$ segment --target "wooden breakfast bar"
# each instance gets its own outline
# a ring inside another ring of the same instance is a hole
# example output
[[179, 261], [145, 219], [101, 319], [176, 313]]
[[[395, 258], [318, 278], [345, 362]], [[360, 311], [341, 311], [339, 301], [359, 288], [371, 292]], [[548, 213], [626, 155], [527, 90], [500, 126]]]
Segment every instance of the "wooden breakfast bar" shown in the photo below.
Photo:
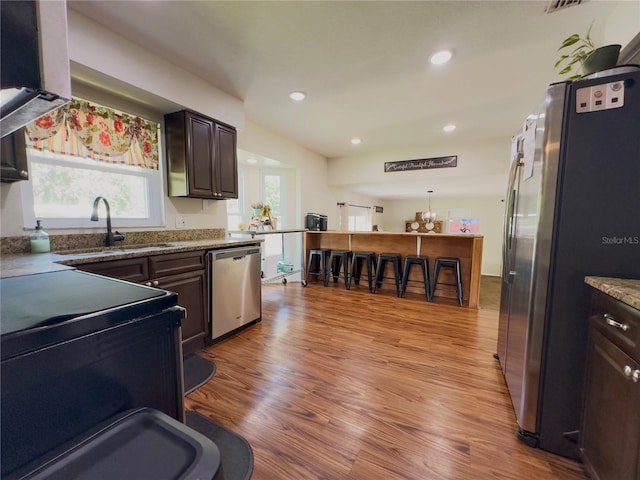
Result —
[[[420, 255], [428, 257], [429, 268], [432, 282], [436, 257], [459, 257], [461, 268], [463, 299], [463, 307], [478, 308], [482, 258], [483, 236], [471, 234], [436, 234], [377, 232], [311, 231], [306, 231], [304, 235], [304, 266], [308, 266], [309, 250], [323, 248], [335, 250], [367, 251], [377, 253], [396, 253], [401, 255], [403, 263], [406, 255]], [[454, 288], [443, 288], [439, 286], [433, 300], [437, 302], [439, 298], [458, 299]], [[440, 272], [440, 282], [454, 283], [454, 278], [447, 268]], [[414, 267], [409, 279], [419, 280], [421, 275]], [[418, 292], [422, 289], [409, 286], [406, 290]]]

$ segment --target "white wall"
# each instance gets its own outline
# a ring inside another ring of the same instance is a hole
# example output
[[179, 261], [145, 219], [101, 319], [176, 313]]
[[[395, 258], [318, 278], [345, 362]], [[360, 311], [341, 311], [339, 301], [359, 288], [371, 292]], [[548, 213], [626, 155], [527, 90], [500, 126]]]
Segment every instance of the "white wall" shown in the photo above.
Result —
[[241, 129], [245, 121], [243, 104], [241, 100], [221, 91], [213, 85], [147, 50], [144, 49], [73, 10], [68, 11], [69, 30], [69, 51], [71, 60], [89, 69], [150, 93], [160, 98], [167, 99], [174, 103], [212, 117]]
[[[408, 188], [418, 186], [419, 195], [404, 199], [388, 200], [376, 200], [376, 205], [384, 206], [384, 212], [376, 220], [383, 231], [405, 232], [405, 221], [415, 218], [415, 212], [426, 210], [428, 199], [427, 190], [433, 190], [431, 206], [444, 221], [449, 210], [466, 211], [471, 217], [480, 219], [481, 233], [484, 237], [482, 274], [499, 275], [501, 271], [502, 226], [503, 206], [501, 202], [506, 188], [509, 162], [510, 139], [492, 139], [468, 145], [456, 144], [454, 136], [450, 143], [426, 147], [415, 147], [392, 151], [376, 152], [329, 160], [329, 181], [334, 192], [347, 192], [360, 182], [384, 188], [386, 182], [392, 181], [406, 184]], [[384, 162], [434, 157], [458, 154], [458, 167], [384, 173]], [[476, 193], [464, 194], [465, 186], [471, 186]]]
[[[352, 188], [354, 185], [365, 184], [381, 191], [390, 183], [396, 183], [403, 192], [413, 192], [412, 196], [426, 195], [428, 189], [442, 195], [448, 194], [463, 195], [468, 186], [473, 186], [474, 194], [494, 194], [506, 184], [508, 171], [510, 143], [510, 138], [491, 139], [467, 144], [455, 143], [455, 136], [450, 141], [426, 146], [416, 146], [399, 149], [370, 152], [350, 156], [328, 159], [329, 182], [332, 187]], [[438, 157], [451, 155], [458, 155], [457, 167], [406, 171], [402, 172], [384, 172], [384, 162]], [[514, 134], [519, 126], [514, 125]]]
[[19, 182], [13, 183], [0, 183], [0, 235], [4, 237], [7, 236], [17, 236], [24, 235], [23, 225], [23, 211]]
[[[297, 169], [298, 174], [293, 180], [290, 210], [292, 214], [290, 228], [300, 227], [306, 211], [329, 214], [335, 202], [327, 185], [326, 159], [277, 134], [245, 120], [243, 102], [222, 92], [215, 87], [107, 30], [83, 16], [71, 11], [69, 15], [70, 40], [70, 55], [81, 78], [74, 78], [73, 93], [87, 99], [106, 104], [157, 121], [162, 121], [163, 115], [179, 106], [190, 108], [240, 128], [237, 147], [281, 161]], [[185, 216], [188, 228], [226, 228], [226, 202], [164, 196], [166, 227], [150, 228], [145, 230], [174, 229], [176, 215]], [[0, 185], [0, 236], [24, 236], [20, 182]], [[104, 231], [104, 226], [94, 229], [73, 229], [59, 230], [54, 233], [87, 233]], [[141, 230], [121, 228], [122, 231]]]
[[[238, 132], [238, 148], [256, 154], [279, 161], [297, 170], [295, 190], [295, 198], [300, 200], [296, 204], [293, 224], [288, 224], [288, 228], [298, 228], [303, 226], [305, 213], [310, 212], [324, 214], [329, 216], [329, 228], [337, 229], [337, 220], [333, 215], [333, 207], [337, 203], [335, 198], [328, 186], [327, 165], [325, 158], [304, 148], [292, 141], [269, 130], [247, 119], [244, 131]], [[292, 192], [291, 187], [289, 187], [290, 195]]]
[[[439, 220], [447, 221], [448, 211], [460, 212], [480, 220], [480, 234], [484, 236], [483, 243], [482, 274], [489, 275], [501, 275], [501, 267], [502, 229], [504, 209], [503, 196], [499, 195], [467, 197], [441, 197], [432, 195], [431, 204], [432, 209], [437, 212]], [[386, 200], [383, 215], [383, 224], [389, 226], [388, 231], [405, 231], [405, 221], [414, 219], [416, 212], [427, 210], [428, 200], [426, 197], [418, 199], [400, 200]]]
[[602, 44], [621, 44], [623, 47], [631, 41], [640, 31], [640, 1], [626, 1], [624, 2], [619, 2], [614, 10], [608, 17], [605, 23]]
[[[340, 217], [346, 215], [346, 209], [342, 209], [336, 204], [341, 203], [367, 207], [380, 206], [384, 207], [385, 203], [382, 199], [361, 194], [352, 191], [348, 188], [336, 187], [331, 187], [330, 189], [337, 201], [332, 207], [334, 212], [330, 215], [338, 221], [334, 228], [330, 226], [329, 229], [336, 229], [346, 230], [346, 217], [340, 221]], [[372, 212], [372, 225], [378, 225], [379, 230], [387, 230], [384, 224], [384, 218], [383, 213], [378, 213]]]

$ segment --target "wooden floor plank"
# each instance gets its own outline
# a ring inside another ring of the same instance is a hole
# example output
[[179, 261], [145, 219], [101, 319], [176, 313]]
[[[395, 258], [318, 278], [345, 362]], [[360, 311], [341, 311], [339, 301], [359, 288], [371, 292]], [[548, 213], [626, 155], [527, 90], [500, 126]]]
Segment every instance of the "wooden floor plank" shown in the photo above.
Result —
[[524, 445], [515, 438], [515, 417], [498, 363], [492, 357], [496, 347], [498, 313], [494, 310], [476, 310], [426, 302], [419, 294], [398, 300], [392, 292], [372, 295], [363, 287], [347, 291], [340, 283], [326, 288], [312, 281], [306, 289], [297, 283], [263, 285], [263, 321], [199, 353], [217, 363], [217, 373], [209, 382], [186, 398], [186, 408], [198, 411], [245, 437], [253, 446], [255, 457], [254, 479], [388, 479], [481, 480], [485, 479], [586, 480], [581, 464]]

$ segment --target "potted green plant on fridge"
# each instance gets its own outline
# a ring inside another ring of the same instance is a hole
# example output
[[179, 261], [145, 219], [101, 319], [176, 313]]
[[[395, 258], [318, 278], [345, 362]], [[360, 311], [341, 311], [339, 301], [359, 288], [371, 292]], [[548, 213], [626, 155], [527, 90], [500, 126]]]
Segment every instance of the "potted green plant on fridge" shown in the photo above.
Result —
[[587, 32], [586, 36], [582, 37], [576, 33], [572, 34], [564, 40], [558, 50], [567, 52], [570, 47], [574, 48], [568, 53], [563, 53], [554, 65], [554, 69], [560, 69], [559, 75], [570, 75], [567, 80], [576, 80], [593, 73], [614, 67], [617, 63], [621, 45], [617, 44], [608, 45], [600, 47], [596, 47], [590, 36], [591, 26]]

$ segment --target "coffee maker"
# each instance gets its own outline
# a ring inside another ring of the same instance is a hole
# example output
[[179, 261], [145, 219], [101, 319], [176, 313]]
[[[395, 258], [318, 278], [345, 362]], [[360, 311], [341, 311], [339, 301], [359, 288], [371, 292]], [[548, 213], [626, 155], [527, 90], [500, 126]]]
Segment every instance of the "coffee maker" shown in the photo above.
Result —
[[314, 213], [308, 213], [305, 217], [305, 226], [308, 230], [321, 231], [327, 231], [327, 217], [328, 216]]

